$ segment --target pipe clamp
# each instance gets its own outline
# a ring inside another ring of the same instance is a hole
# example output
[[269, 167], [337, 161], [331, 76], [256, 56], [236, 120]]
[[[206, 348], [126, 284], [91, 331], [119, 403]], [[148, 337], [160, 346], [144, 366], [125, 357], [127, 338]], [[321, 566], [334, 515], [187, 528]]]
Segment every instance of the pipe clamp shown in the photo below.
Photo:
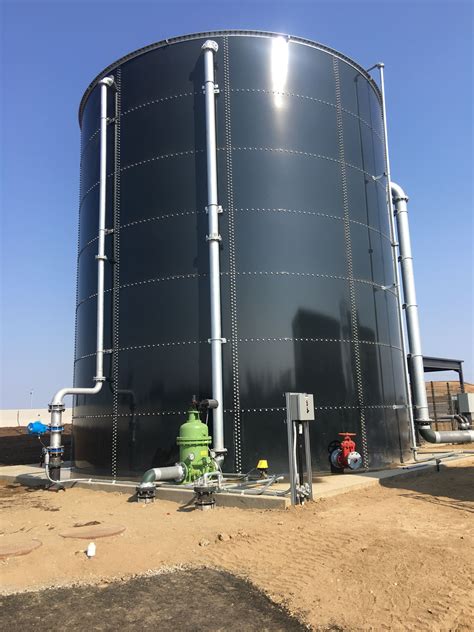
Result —
[[217, 233], [213, 233], [209, 235], [206, 235], [206, 241], [215, 241], [219, 242], [222, 241], [222, 237]]
[[205, 206], [205, 209], [206, 213], [209, 213], [209, 209], [213, 206], [214, 206], [217, 208], [217, 212], [218, 214], [222, 214], [223, 212], [223, 207], [220, 205], [207, 205], [209, 206]]

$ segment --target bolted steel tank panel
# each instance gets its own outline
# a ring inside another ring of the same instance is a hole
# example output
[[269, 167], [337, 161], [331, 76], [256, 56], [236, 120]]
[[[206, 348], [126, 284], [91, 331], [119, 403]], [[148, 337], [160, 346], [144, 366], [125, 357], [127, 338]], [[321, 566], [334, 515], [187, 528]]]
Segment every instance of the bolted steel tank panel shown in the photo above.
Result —
[[[275, 471], [287, 471], [287, 454], [284, 391], [314, 393], [317, 419], [310, 427], [315, 469], [329, 469], [327, 446], [342, 431], [357, 432], [356, 443], [368, 468], [399, 462], [409, 451], [409, 426], [388, 210], [381, 103], [377, 86], [363, 69], [340, 53], [306, 40], [267, 33], [229, 31], [190, 35], [149, 46], [118, 61], [98, 76], [114, 75], [116, 88], [108, 102], [107, 247], [105, 357], [106, 386], [98, 396], [77, 396], [74, 411], [74, 456], [76, 469], [122, 477], [138, 474], [151, 467], [171, 465], [177, 460], [176, 438], [191, 396], [211, 397], [209, 278], [207, 231], [206, 129], [201, 46], [209, 37], [217, 42], [216, 78], [219, 88], [216, 110], [221, 249], [220, 253], [223, 344], [226, 471], [248, 471], [263, 457]], [[94, 372], [99, 160], [99, 97], [96, 79], [85, 93], [81, 105], [81, 182], [76, 333], [75, 386], [90, 385]]]

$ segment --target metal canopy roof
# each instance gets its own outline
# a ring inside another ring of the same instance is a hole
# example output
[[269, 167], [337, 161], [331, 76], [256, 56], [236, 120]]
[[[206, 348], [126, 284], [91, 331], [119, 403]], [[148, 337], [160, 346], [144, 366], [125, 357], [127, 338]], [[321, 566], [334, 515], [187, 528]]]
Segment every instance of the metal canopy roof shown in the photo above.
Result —
[[453, 370], [451, 371], [462, 372], [462, 366], [463, 360], [434, 357], [423, 356], [423, 361], [424, 371], [427, 372], [448, 371]]

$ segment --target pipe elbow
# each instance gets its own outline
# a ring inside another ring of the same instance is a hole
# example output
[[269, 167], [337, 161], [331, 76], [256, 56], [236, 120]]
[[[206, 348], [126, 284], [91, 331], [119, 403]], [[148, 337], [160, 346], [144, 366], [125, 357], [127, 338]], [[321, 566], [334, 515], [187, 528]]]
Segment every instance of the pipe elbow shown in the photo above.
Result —
[[401, 201], [401, 200], [408, 201], [409, 198], [401, 186], [396, 183], [392, 181], [391, 180], [390, 185], [392, 198], [394, 202]]
[[213, 53], [217, 53], [218, 49], [219, 48], [217, 43], [213, 40], [206, 40], [203, 44], [201, 48], [201, 50], [205, 52], [209, 50], [213, 52]]
[[450, 443], [457, 444], [470, 443], [474, 442], [474, 430], [441, 431], [434, 431], [430, 426], [423, 426], [418, 428], [420, 434], [423, 439], [428, 442], [437, 444], [442, 443]]
[[107, 87], [112, 87], [114, 84], [114, 77], [110, 76], [106, 76], [108, 77], [105, 77], [98, 82], [98, 85], [103, 85]]
[[152, 483], [156, 481], [155, 469], [148, 469], [143, 475], [141, 482], [141, 484], [148, 483]]
[[159, 481], [172, 481], [179, 483], [183, 481], [186, 476], [186, 466], [182, 463], [178, 463], [174, 466], [170, 466], [158, 468], [152, 468], [146, 471], [143, 476], [140, 485], [158, 482]]

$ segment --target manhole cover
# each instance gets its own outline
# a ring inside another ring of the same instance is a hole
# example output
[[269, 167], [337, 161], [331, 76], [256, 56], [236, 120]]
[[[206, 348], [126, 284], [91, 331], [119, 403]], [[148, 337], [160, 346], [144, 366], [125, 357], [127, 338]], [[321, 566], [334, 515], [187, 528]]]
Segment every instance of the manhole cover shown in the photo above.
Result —
[[16, 538], [7, 538], [9, 537], [0, 539], [0, 559], [17, 556], [27, 555], [28, 554], [42, 545], [42, 542], [38, 540], [28, 540]]
[[68, 529], [59, 534], [64, 538], [94, 539], [112, 536], [120, 534], [125, 531], [126, 527], [119, 525], [97, 524], [99, 525], [95, 525], [76, 527]]

